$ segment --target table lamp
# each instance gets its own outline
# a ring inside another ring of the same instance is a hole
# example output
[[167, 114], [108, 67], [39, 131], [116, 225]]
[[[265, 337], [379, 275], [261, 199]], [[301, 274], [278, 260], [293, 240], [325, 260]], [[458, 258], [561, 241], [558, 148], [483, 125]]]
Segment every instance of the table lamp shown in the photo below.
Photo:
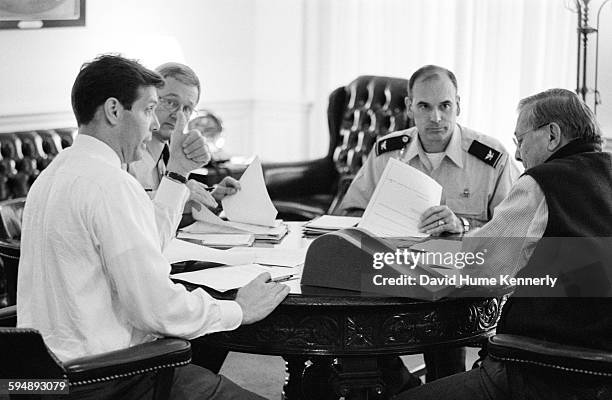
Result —
[[207, 110], [202, 110], [198, 112], [198, 116], [189, 121], [188, 126], [189, 129], [197, 129], [202, 133], [211, 152], [212, 158], [212, 162], [224, 162], [230, 159], [229, 155], [223, 150], [225, 139], [221, 135], [223, 128], [221, 119], [213, 113]]

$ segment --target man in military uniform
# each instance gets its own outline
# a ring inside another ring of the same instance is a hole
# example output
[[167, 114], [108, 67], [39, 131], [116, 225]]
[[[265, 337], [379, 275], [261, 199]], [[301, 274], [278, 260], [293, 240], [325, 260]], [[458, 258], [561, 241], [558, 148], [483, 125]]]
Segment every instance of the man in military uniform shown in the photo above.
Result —
[[[386, 135], [380, 139], [351, 184], [339, 208], [340, 213], [346, 215], [361, 215], [366, 207], [389, 159], [395, 158], [425, 173], [439, 183], [443, 188], [441, 205], [429, 208], [421, 217], [420, 230], [436, 236], [444, 232], [455, 233], [467, 232], [472, 227], [482, 226], [492, 218], [494, 208], [504, 199], [519, 174], [518, 168], [498, 140], [457, 124], [456, 119], [460, 112], [460, 99], [457, 93], [457, 83], [455, 75], [450, 71], [438, 66], [428, 65], [419, 69], [411, 76], [408, 86], [407, 110], [416, 127]], [[465, 350], [461, 348], [431, 351], [424, 354], [428, 372], [427, 377], [428, 381], [459, 372], [465, 371]], [[382, 363], [389, 365], [389, 358]]]
[[429, 175], [443, 187], [442, 205], [430, 208], [422, 216], [419, 228], [423, 231], [435, 235], [445, 232], [460, 233], [482, 225], [491, 219], [494, 209], [505, 197], [519, 174], [518, 169], [498, 140], [457, 124], [456, 119], [460, 112], [460, 99], [457, 93], [457, 82], [453, 72], [434, 65], [427, 65], [416, 71], [409, 80], [407, 104], [408, 113], [415, 123], [415, 127], [386, 135], [377, 141], [374, 149], [350, 186], [339, 208], [339, 213], [347, 215], [362, 215], [389, 159], [396, 158]]

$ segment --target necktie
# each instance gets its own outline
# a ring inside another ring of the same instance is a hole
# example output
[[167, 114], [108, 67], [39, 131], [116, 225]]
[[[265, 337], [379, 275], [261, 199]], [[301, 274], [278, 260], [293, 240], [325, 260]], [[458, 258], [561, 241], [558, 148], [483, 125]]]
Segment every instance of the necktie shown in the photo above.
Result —
[[160, 158], [163, 162], [164, 166], [167, 166], [170, 155], [169, 148], [168, 144], [166, 143], [163, 148]]
[[162, 153], [161, 153], [157, 164], [157, 168], [159, 173], [159, 179], [161, 182], [161, 177], [165, 174], [167, 164], [170, 156], [169, 147], [167, 143], [165, 143], [163, 148]]

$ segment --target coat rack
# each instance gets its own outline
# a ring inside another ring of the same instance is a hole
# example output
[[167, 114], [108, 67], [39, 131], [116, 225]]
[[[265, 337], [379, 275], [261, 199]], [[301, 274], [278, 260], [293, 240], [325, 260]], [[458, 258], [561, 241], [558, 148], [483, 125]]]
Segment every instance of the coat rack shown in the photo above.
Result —
[[598, 74], [599, 52], [599, 40], [600, 18], [602, 9], [610, 0], [603, 1], [598, 10], [597, 14], [596, 27], [589, 26], [589, 6], [590, 0], [575, 0], [576, 10], [578, 18], [577, 39], [577, 63], [576, 86], [576, 91], [582, 98], [586, 102], [587, 95], [590, 91], [587, 84], [587, 65], [588, 43], [589, 35], [595, 34], [596, 38], [595, 51], [595, 63], [594, 86], [592, 91], [594, 94], [594, 101], [593, 110], [596, 115], [597, 107], [601, 102], [601, 97], [598, 88]]

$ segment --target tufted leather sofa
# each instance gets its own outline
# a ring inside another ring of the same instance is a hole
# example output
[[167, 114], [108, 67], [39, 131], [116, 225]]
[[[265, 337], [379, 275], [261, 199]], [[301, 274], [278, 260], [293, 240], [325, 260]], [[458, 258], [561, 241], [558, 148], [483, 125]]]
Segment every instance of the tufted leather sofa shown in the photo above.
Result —
[[280, 218], [298, 220], [310, 219], [333, 211], [338, 206], [355, 175], [366, 159], [377, 138], [393, 131], [404, 129], [413, 125], [412, 121], [407, 117], [405, 102], [408, 81], [405, 79], [370, 75], [358, 77], [347, 85], [338, 88], [330, 94], [328, 109], [328, 120], [330, 143], [327, 155], [323, 158], [306, 162], [264, 164], [264, 173], [269, 193], [279, 212]]
[[67, 128], [65, 129], [32, 131], [20, 132], [8, 132], [0, 133], [0, 201], [16, 198], [25, 197], [32, 183], [62, 149], [71, 145], [76, 134], [76, 129]]

